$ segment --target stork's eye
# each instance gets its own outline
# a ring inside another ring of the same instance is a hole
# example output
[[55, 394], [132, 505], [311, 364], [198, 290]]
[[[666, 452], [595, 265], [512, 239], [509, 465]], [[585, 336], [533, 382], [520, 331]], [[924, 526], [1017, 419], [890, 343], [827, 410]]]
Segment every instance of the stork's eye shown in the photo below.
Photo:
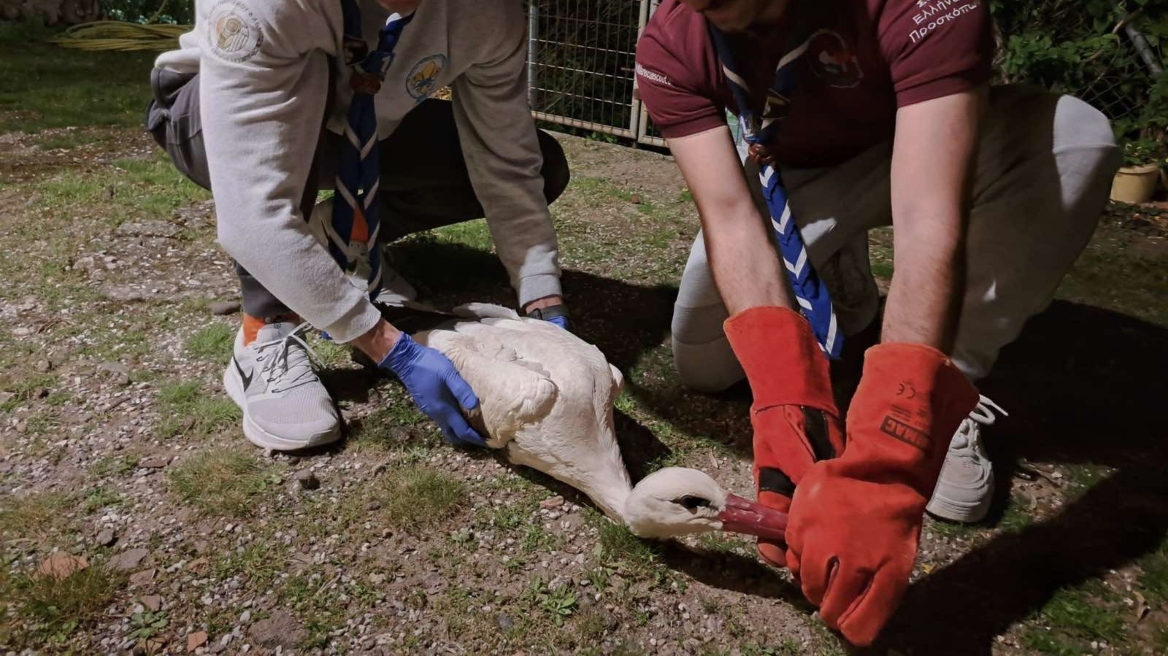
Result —
[[690, 510], [694, 510], [698, 508], [710, 507], [711, 503], [709, 500], [701, 497], [688, 495], [674, 500], [674, 502]]

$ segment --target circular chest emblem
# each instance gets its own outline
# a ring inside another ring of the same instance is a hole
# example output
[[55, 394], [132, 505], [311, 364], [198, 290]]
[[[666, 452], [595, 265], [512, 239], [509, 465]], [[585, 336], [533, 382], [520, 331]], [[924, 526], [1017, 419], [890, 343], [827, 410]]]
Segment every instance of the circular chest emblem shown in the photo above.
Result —
[[208, 23], [208, 38], [211, 52], [223, 60], [234, 62], [241, 62], [251, 59], [259, 51], [263, 41], [263, 34], [259, 21], [251, 10], [241, 2], [233, 0], [219, 3], [212, 9]]
[[822, 30], [813, 35], [810, 40], [807, 54], [810, 66], [816, 75], [827, 82], [830, 86], [840, 88], [856, 87], [864, 76], [857, 57], [844, 39], [839, 33], [829, 30]]
[[437, 90], [441, 75], [447, 66], [448, 60], [444, 54], [435, 54], [422, 59], [413, 66], [406, 78], [406, 88], [410, 96], [419, 101], [423, 100], [431, 96]]

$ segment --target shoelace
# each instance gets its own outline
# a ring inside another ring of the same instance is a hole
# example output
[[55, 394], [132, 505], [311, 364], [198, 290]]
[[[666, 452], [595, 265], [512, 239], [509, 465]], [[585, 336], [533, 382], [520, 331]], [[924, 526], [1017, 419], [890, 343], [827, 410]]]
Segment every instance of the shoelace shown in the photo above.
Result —
[[[312, 362], [321, 362], [319, 357], [302, 337], [310, 327], [308, 323], [302, 323], [283, 338], [255, 344], [257, 351], [263, 351], [272, 347], [277, 347], [274, 357], [263, 365], [262, 371], [266, 382], [271, 385], [279, 379], [284, 385], [279, 388], [272, 388], [268, 391], [277, 392], [286, 391], [311, 380], [315, 375], [312, 366]], [[290, 348], [295, 343], [303, 347], [303, 351]], [[260, 356], [259, 360], [263, 360], [267, 356]], [[286, 380], [290, 375], [292, 380]]]
[[997, 418], [995, 411], [1004, 416], [1008, 416], [1007, 412], [989, 398], [980, 394], [979, 402], [968, 418], [963, 421], [954, 437], [951, 449], [976, 451], [976, 447], [980, 433], [980, 426], [988, 426], [994, 424]]

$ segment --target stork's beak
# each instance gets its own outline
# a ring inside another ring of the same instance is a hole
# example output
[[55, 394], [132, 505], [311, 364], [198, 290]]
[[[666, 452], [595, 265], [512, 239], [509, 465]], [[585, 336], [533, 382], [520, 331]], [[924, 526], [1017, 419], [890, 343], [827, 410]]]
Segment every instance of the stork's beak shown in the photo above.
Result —
[[788, 518], [787, 514], [764, 506], [733, 494], [728, 494], [725, 508], [717, 517], [722, 523], [722, 530], [735, 533], [751, 535], [767, 540], [784, 542]]

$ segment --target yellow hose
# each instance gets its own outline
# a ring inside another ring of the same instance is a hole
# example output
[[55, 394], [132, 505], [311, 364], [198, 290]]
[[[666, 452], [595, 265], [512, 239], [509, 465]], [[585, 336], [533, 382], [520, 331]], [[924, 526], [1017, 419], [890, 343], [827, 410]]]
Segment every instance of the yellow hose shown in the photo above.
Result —
[[154, 24], [156, 23], [143, 24], [115, 21], [98, 21], [70, 27], [60, 35], [47, 40], [64, 47], [92, 51], [164, 51], [178, 48], [178, 37], [192, 28], [188, 25]]

